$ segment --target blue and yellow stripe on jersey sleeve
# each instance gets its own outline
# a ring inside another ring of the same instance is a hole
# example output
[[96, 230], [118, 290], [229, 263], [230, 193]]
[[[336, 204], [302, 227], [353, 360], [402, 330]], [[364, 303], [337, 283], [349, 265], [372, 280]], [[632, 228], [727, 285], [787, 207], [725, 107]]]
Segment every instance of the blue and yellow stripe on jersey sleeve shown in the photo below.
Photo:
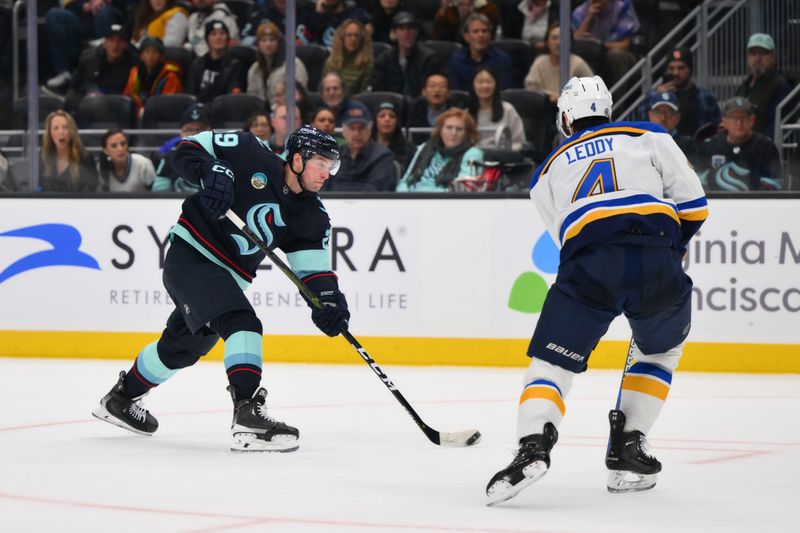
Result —
[[681, 229], [683, 234], [682, 243], [687, 243], [692, 236], [697, 232], [708, 216], [707, 200], [703, 195], [702, 197], [689, 201], [677, 204], [677, 210], [681, 223]]
[[612, 135], [618, 135], [639, 136], [649, 132], [669, 134], [666, 130], [660, 126], [656, 124], [648, 122], [616, 122], [601, 125], [597, 130], [586, 132], [589, 130], [583, 130], [569, 137], [557, 148], [550, 154], [542, 165], [535, 171], [530, 184], [530, 190], [534, 187], [538, 181], [541, 175], [548, 171], [550, 166], [558, 156], [571, 147], [577, 144], [603, 136]]

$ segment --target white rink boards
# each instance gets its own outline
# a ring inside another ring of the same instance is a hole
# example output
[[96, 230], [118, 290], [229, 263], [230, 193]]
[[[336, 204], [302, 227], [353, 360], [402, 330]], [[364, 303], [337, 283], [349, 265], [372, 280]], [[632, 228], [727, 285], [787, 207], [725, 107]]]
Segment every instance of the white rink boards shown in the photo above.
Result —
[[90, 411], [130, 362], [0, 358], [0, 532], [76, 531], [154, 532], [455, 531], [620, 532], [661, 531], [795, 531], [797, 480], [800, 476], [800, 376], [676, 373], [669, 401], [651, 435], [651, 445], [665, 468], [654, 491], [614, 496], [605, 491], [604, 453], [608, 410], [613, 404], [619, 382], [618, 371], [592, 371], [576, 378], [547, 477], [506, 504], [487, 509], [483, 491], [489, 478], [512, 459], [516, 407], [523, 371], [519, 369], [382, 366], [427, 423], [441, 432], [478, 427], [485, 437], [474, 449], [444, 449], [430, 444], [387, 390], [364, 364], [343, 366], [265, 364], [264, 382], [270, 391], [271, 414], [300, 428], [301, 449], [291, 454], [234, 455], [228, 452], [231, 407], [221, 362], [201, 363], [180, 373], [145, 399], [145, 404], [159, 419], [161, 427], [152, 438], [140, 437], [91, 418]]

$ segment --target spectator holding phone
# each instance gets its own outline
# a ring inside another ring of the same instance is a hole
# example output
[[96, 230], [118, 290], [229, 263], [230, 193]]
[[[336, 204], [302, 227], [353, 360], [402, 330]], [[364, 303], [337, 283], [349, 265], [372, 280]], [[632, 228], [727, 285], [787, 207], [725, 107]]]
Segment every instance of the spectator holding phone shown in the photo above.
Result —
[[[698, 86], [692, 81], [694, 63], [691, 50], [685, 46], [671, 51], [667, 65], [667, 70], [662, 83], [656, 88], [659, 93], [672, 92], [677, 96], [681, 117], [676, 129], [679, 134], [693, 137], [698, 129], [709, 124], [719, 124], [721, 120], [721, 114], [719, 104], [713, 94], [708, 90]], [[640, 116], [645, 116], [647, 110], [641, 109]]]

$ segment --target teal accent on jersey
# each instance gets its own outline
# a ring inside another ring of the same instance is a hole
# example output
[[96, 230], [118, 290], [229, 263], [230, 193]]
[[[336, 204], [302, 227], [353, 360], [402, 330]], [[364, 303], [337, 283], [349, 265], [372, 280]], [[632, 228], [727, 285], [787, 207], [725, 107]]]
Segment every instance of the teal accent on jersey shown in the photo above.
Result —
[[214, 150], [213, 139], [213, 131], [205, 131], [197, 134], [186, 138], [195, 142], [204, 148], [212, 157], [217, 158]]
[[136, 370], [148, 381], [153, 384], [158, 385], [164, 382], [176, 373], [178, 369], [169, 369], [163, 364], [158, 355], [157, 348], [157, 341], [146, 345], [139, 354], [136, 360]]
[[302, 250], [300, 251], [287, 253], [286, 256], [292, 270], [301, 278], [309, 274], [330, 271], [331, 267], [330, 255], [327, 250]]
[[236, 365], [246, 364], [262, 368], [262, 336], [257, 333], [249, 331], [240, 331], [231, 335], [224, 343], [224, 364], [226, 369]]
[[230, 235], [236, 243], [239, 248], [240, 255], [251, 255], [257, 252], [260, 249], [255, 246], [247, 239], [237, 234], [230, 234]]
[[197, 250], [210, 261], [228, 271], [243, 291], [249, 287], [250, 283], [245, 280], [234, 271], [223, 263], [200, 244], [191, 234], [188, 230], [177, 224], [170, 229], [170, 234], [180, 238]]
[[[171, 191], [172, 184], [172, 180], [168, 178], [164, 177], [156, 176], [153, 183], [152, 190], [154, 192]], [[160, 169], [163, 165], [163, 161], [159, 166]]]

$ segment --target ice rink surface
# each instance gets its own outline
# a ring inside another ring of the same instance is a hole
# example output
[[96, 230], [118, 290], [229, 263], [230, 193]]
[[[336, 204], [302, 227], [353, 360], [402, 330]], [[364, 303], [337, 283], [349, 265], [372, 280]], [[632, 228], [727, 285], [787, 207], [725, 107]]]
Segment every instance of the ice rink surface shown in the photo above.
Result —
[[591, 371], [576, 378], [548, 476], [510, 501], [493, 508], [485, 507], [485, 486], [491, 476], [510, 462], [515, 444], [516, 401], [521, 389], [522, 369], [383, 367], [426, 422], [440, 432], [479, 428], [484, 438], [475, 448], [442, 448], [432, 445], [365, 364], [346, 366], [265, 364], [264, 375], [272, 416], [296, 426], [301, 430], [301, 450], [286, 454], [234, 454], [229, 452], [231, 407], [222, 362], [201, 363], [181, 372], [146, 398], [145, 405], [159, 420], [160, 428], [153, 437], [138, 436], [90, 417], [90, 412], [130, 362], [112, 361], [31, 360], [0, 358], [0, 530], [4, 532], [360, 532], [427, 531], [643, 532], [704, 531], [747, 532], [796, 531], [800, 471], [800, 376], [676, 373], [669, 400], [649, 439], [664, 468], [656, 488], [637, 494], [608, 494], [604, 461], [608, 411], [613, 405], [621, 375], [615, 371]]

